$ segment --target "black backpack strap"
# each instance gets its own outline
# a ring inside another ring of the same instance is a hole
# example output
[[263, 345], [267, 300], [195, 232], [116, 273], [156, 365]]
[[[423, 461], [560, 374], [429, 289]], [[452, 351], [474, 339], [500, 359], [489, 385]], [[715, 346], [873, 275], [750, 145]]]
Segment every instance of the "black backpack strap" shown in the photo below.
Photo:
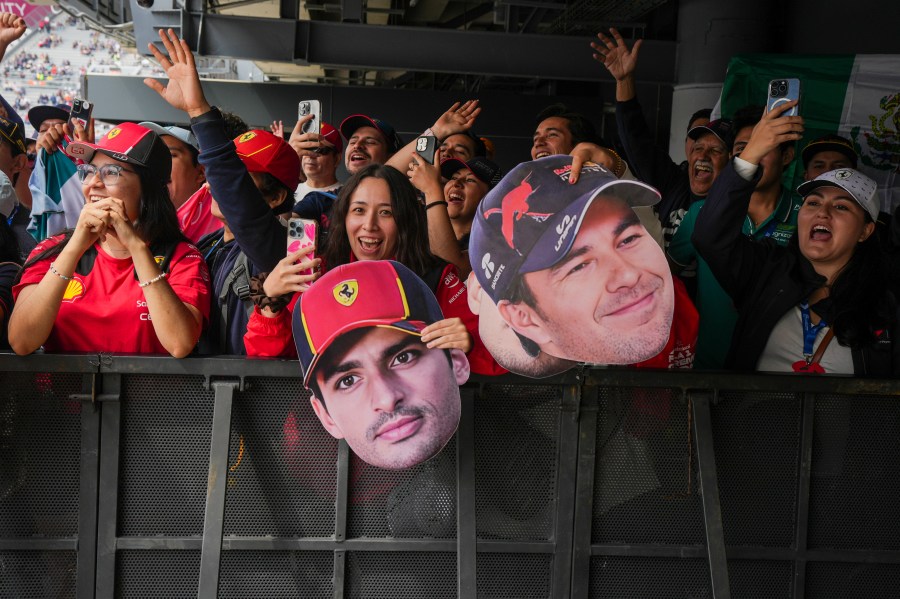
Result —
[[234, 293], [241, 301], [248, 317], [252, 314], [254, 305], [250, 297], [250, 265], [248, 257], [244, 252], [240, 252], [232, 268], [224, 282], [218, 298], [220, 310], [220, 348], [225, 352], [227, 348], [229, 317], [227, 303], [227, 298], [230, 293]]
[[83, 254], [76, 265], [75, 272], [76, 273], [82, 276], [86, 276], [91, 272], [97, 257], [97, 248], [92, 244]]
[[450, 263], [441, 260], [439, 264], [430, 269], [423, 274], [421, 278], [433, 292], [436, 296], [440, 286], [446, 266]]

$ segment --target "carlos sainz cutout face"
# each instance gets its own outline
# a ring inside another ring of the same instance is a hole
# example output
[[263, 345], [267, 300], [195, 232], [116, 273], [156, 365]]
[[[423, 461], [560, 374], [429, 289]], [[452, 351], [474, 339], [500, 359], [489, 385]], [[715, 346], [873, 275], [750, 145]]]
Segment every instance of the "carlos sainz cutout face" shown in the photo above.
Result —
[[674, 309], [674, 290], [671, 273], [662, 250], [648, 234], [631, 208], [619, 198], [601, 195], [590, 204], [570, 251], [554, 266], [540, 271], [524, 274], [524, 299], [514, 304], [504, 299], [497, 304], [502, 316], [518, 333], [534, 341], [544, 353], [568, 359], [599, 364], [633, 364], [653, 357], [663, 349], [669, 337]]
[[428, 349], [417, 335], [386, 327], [370, 327], [353, 331], [342, 336], [331, 345], [314, 372], [312, 406], [321, 423], [332, 436], [345, 439], [352, 450], [365, 462], [386, 469], [402, 469], [412, 467], [436, 455], [456, 432], [460, 416], [460, 386], [469, 378], [469, 364], [462, 350]]

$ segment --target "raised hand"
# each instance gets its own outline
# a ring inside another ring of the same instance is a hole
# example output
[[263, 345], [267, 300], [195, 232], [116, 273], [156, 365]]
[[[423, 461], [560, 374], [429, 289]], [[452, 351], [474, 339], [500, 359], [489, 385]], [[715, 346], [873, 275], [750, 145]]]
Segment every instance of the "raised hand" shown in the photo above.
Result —
[[159, 35], [167, 54], [163, 54], [154, 44], [148, 44], [149, 50], [165, 71], [169, 79], [168, 84], [164, 85], [152, 78], [145, 78], [144, 83], [159, 94], [165, 101], [175, 108], [187, 112], [191, 118], [208, 112], [211, 108], [203, 93], [194, 59], [186, 41], [177, 37], [173, 29], [166, 31], [159, 29]]
[[283, 138], [284, 132], [284, 128], [282, 120], [274, 120], [270, 126], [270, 129], [273, 134], [279, 137]]
[[[275, 267], [268, 275], [263, 284], [263, 290], [268, 297], [277, 297], [287, 293], [300, 292], [305, 292], [314, 281], [320, 276], [319, 267], [322, 259], [316, 258], [311, 260], [303, 258], [309, 254], [315, 252], [315, 246], [302, 248], [288, 255], [277, 263]], [[312, 274], [300, 274], [312, 269]]]
[[591, 46], [595, 51], [593, 58], [604, 65], [613, 77], [618, 81], [625, 79], [633, 75], [637, 63], [638, 55], [642, 40], [637, 40], [630, 50], [620, 34], [614, 27], [610, 29], [611, 38], [601, 33], [596, 34], [600, 42], [592, 42]]
[[[0, 46], [3, 50], [14, 41], [22, 37], [26, 30], [26, 26], [25, 22], [22, 18], [10, 13], [0, 13]], [[2, 52], [0, 52], [0, 57], [2, 57]]]
[[301, 159], [306, 155], [310, 155], [314, 154], [315, 150], [323, 145], [334, 147], [331, 143], [323, 139], [319, 133], [310, 132], [304, 133], [302, 127], [316, 116], [311, 114], [305, 116], [298, 120], [292, 131], [288, 142], [292, 147]]
[[439, 191], [441, 187], [441, 181], [440, 168], [434, 162], [439, 154], [439, 149], [433, 158], [433, 162], [430, 164], [421, 158], [418, 154], [414, 153], [410, 154], [409, 168], [407, 175], [414, 187], [423, 193], [427, 194], [430, 189], [436, 187]]
[[469, 100], [464, 103], [456, 102], [444, 113], [440, 116], [431, 128], [435, 136], [440, 140], [445, 139], [451, 135], [468, 131], [473, 125], [478, 115], [481, 111], [478, 100]]
[[741, 158], [752, 164], [758, 164], [764, 156], [784, 142], [793, 142], [802, 138], [804, 122], [802, 116], [782, 116], [786, 112], [798, 104], [797, 99], [782, 104], [763, 115], [759, 122], [755, 125], [746, 146], [738, 151]]

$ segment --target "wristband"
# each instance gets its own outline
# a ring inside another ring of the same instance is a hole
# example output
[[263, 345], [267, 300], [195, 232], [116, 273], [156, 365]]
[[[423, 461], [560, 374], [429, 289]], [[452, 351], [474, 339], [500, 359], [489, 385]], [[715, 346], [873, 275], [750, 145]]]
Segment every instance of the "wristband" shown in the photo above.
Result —
[[145, 288], [149, 286], [154, 283], [167, 278], [167, 272], [161, 272], [160, 274], [145, 282], [139, 282], [139, 288]]
[[260, 273], [259, 275], [250, 279], [250, 300], [261, 310], [267, 306], [274, 315], [287, 306], [291, 297], [291, 293], [276, 297], [268, 297], [265, 293], [263, 284], [269, 273]]
[[433, 207], [441, 205], [445, 206], [449, 206], [448, 202], [444, 201], [436, 201], [425, 205], [425, 209], [426, 211], [432, 208]]
[[74, 278], [74, 276], [68, 276], [64, 275], [55, 269], [54, 264], [56, 263], [51, 262], [49, 269], [50, 272], [65, 281], [72, 281]]

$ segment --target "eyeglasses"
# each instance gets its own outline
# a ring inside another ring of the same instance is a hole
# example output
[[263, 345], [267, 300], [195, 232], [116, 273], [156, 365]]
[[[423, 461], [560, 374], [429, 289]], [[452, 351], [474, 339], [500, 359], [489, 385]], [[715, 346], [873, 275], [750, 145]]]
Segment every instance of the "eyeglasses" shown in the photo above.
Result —
[[326, 156], [331, 154], [336, 153], [336, 149], [332, 147], [325, 146], [321, 146], [314, 149], [313, 152], [320, 155]]
[[91, 164], [81, 164], [76, 167], [80, 181], [84, 182], [92, 178], [94, 175], [99, 173], [99, 177], [104, 185], [112, 186], [116, 185], [122, 172], [136, 173], [136, 171], [125, 168], [119, 165], [111, 164], [104, 165], [99, 168]]

